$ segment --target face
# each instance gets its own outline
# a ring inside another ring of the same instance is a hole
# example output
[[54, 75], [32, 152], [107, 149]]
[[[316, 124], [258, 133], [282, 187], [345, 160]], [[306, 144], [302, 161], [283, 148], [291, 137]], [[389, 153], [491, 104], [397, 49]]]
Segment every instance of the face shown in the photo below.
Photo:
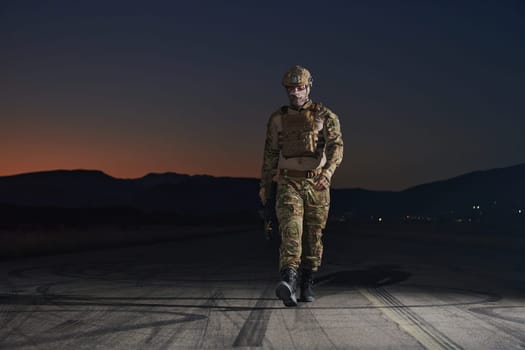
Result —
[[291, 105], [295, 107], [300, 107], [304, 105], [309, 99], [310, 87], [307, 85], [303, 85], [301, 86], [287, 86], [286, 89], [288, 96]]

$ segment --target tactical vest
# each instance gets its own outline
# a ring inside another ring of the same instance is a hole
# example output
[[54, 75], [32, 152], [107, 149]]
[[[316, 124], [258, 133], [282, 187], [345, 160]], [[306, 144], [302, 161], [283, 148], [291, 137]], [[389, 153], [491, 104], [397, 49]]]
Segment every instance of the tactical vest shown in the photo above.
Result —
[[284, 158], [307, 157], [319, 158], [323, 151], [325, 142], [322, 129], [317, 132], [315, 130], [316, 118], [323, 117], [326, 110], [319, 104], [313, 103], [308, 109], [302, 110], [297, 114], [289, 114], [287, 106], [281, 108], [282, 118], [282, 131], [280, 136], [281, 152]]

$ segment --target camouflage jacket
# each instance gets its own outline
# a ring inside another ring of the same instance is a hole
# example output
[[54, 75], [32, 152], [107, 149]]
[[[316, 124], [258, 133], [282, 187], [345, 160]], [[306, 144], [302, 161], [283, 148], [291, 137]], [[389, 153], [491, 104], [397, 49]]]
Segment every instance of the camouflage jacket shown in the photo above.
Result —
[[312, 170], [322, 168], [324, 174], [330, 180], [337, 167], [341, 164], [343, 156], [343, 140], [339, 120], [336, 114], [326, 107], [310, 101], [305, 104], [302, 109], [315, 109], [317, 117], [321, 119], [321, 123], [320, 130], [324, 137], [325, 146], [321, 156], [317, 158], [305, 157], [301, 157], [289, 159], [284, 159], [281, 153], [281, 142], [280, 138], [282, 130], [282, 118], [285, 113], [299, 113], [291, 107], [282, 107], [271, 115], [268, 121], [264, 151], [260, 187], [266, 189], [267, 195], [271, 187], [272, 177], [275, 175], [278, 168], [284, 168], [298, 170]]

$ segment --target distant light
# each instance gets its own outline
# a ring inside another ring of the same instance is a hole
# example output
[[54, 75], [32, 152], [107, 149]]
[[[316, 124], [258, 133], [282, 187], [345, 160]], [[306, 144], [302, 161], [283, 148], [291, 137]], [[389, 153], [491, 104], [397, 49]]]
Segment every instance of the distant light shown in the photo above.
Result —
[[379, 222], [382, 222], [383, 220], [380, 216], [378, 219]]
[[519, 208], [518, 213], [521, 214], [522, 212], [521, 208], [520, 210]]
[[476, 205], [475, 206], [474, 204], [473, 209], [476, 209]]

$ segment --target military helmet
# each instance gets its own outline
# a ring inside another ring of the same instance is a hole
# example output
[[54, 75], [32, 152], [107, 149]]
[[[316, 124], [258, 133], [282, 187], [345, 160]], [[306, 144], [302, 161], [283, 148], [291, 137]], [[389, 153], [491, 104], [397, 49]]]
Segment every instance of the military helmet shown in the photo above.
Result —
[[283, 76], [282, 85], [286, 87], [287, 86], [302, 86], [307, 85], [311, 86], [313, 81], [312, 77], [309, 71], [305, 68], [301, 66], [294, 66], [289, 69]]

